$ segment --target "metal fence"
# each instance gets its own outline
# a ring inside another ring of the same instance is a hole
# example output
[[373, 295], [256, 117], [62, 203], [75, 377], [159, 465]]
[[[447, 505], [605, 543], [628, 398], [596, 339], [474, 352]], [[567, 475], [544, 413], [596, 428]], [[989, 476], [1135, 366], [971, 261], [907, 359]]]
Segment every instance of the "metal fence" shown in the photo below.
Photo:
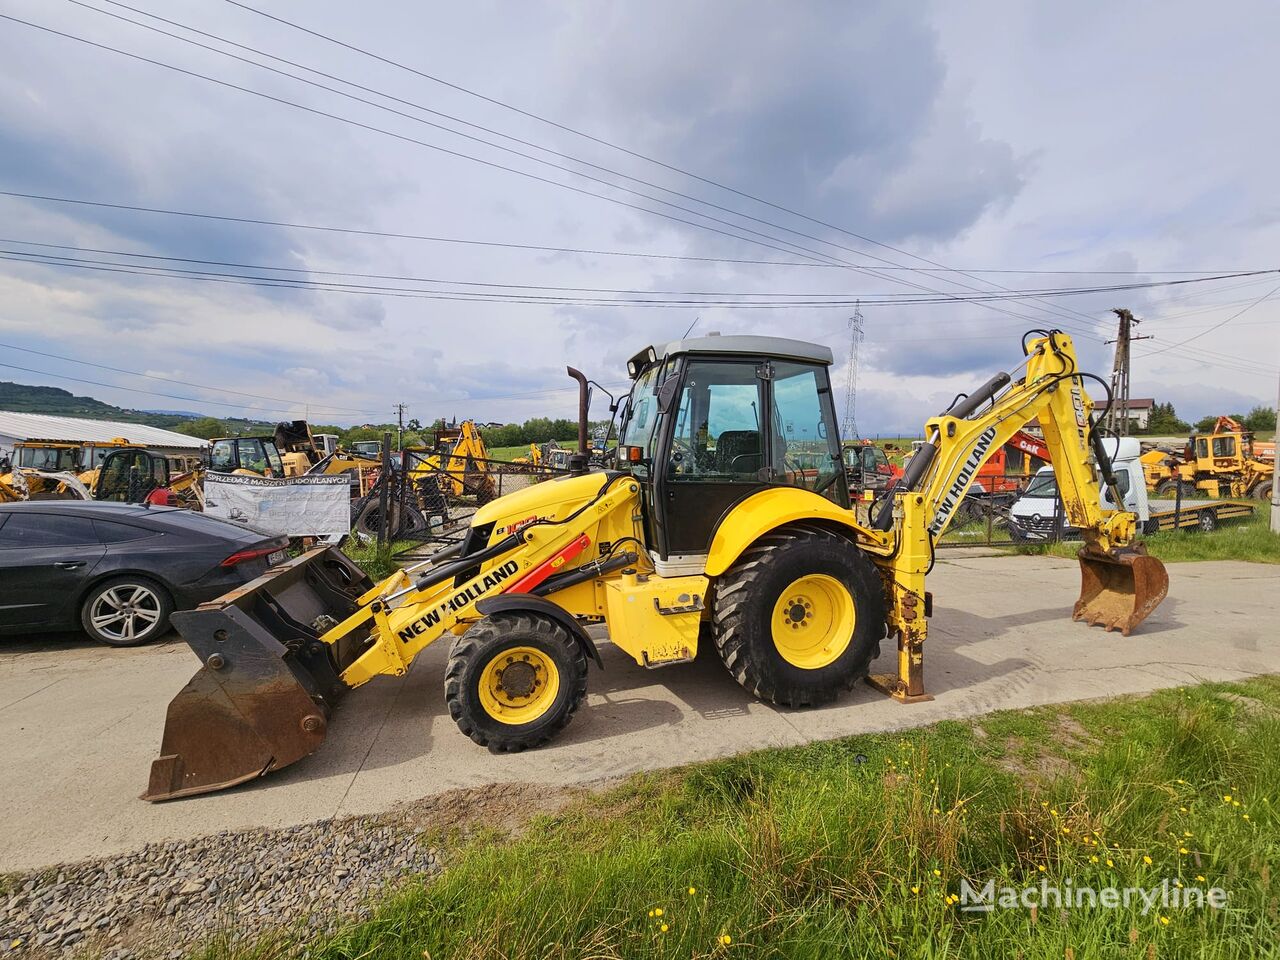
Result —
[[375, 476], [366, 478], [365, 492], [352, 501], [352, 535], [395, 544], [397, 556], [408, 558], [430, 554], [462, 539], [476, 510], [492, 500], [566, 473], [567, 470], [525, 462], [461, 457], [429, 451], [403, 451], [388, 458]]

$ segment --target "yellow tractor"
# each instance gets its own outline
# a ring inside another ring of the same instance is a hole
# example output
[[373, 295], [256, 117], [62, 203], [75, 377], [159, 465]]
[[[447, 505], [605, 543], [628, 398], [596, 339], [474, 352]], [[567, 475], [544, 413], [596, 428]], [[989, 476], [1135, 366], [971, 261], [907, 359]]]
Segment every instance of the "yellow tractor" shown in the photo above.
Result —
[[[448, 710], [462, 733], [494, 750], [516, 751], [546, 742], [566, 725], [585, 698], [589, 662], [602, 663], [586, 623], [607, 626], [609, 641], [645, 668], [687, 663], [709, 642], [737, 682], [757, 698], [796, 708], [825, 703], [864, 679], [901, 702], [927, 699], [923, 669], [935, 548], [981, 464], [1031, 418], [1039, 418], [1070, 524], [1083, 530], [1082, 590], [1072, 618], [1129, 634], [1168, 593], [1166, 569], [1135, 540], [1135, 515], [1099, 508], [1101, 484], [1122, 504], [1069, 336], [1051, 330], [1030, 341], [1018, 376], [1002, 372], [925, 424], [926, 437], [900, 481], [864, 525], [851, 510], [829, 374], [833, 356], [827, 347], [777, 338], [715, 335], [644, 348], [628, 363], [633, 386], [623, 406], [615, 469], [586, 473], [588, 392], [585, 377], [571, 369], [580, 386], [579, 445], [574, 472], [496, 499], [476, 511], [464, 540], [426, 563], [373, 584], [340, 550], [321, 547], [281, 566], [249, 587], [171, 618], [203, 665], [170, 705], [162, 743], [144, 799], [162, 800], [212, 791], [268, 774], [317, 750], [343, 692], [383, 676], [402, 676], [423, 649], [445, 637], [452, 645], [443, 683]], [[887, 636], [898, 646], [895, 673], [867, 676]]]
[[1219, 416], [1211, 433], [1191, 436], [1183, 456], [1179, 457], [1155, 450], [1143, 455], [1141, 459], [1148, 488], [1159, 495], [1173, 497], [1180, 483], [1184, 492], [1199, 491], [1213, 498], [1224, 496], [1240, 499], [1250, 497], [1265, 501], [1271, 498], [1275, 465], [1274, 457], [1267, 460], [1255, 444], [1253, 434], [1231, 416]]

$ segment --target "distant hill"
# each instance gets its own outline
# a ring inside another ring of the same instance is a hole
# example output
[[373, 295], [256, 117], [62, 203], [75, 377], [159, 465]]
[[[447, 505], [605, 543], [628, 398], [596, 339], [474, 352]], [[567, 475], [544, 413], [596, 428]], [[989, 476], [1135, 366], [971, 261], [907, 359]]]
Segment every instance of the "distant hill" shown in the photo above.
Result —
[[[0, 381], [0, 410], [101, 420], [118, 420], [169, 429], [175, 429], [210, 415], [192, 412], [172, 411], [146, 411], [122, 408], [85, 396], [77, 396], [61, 388], [20, 384], [7, 381]], [[275, 425], [241, 418], [218, 417], [228, 428], [228, 434], [270, 433]]]

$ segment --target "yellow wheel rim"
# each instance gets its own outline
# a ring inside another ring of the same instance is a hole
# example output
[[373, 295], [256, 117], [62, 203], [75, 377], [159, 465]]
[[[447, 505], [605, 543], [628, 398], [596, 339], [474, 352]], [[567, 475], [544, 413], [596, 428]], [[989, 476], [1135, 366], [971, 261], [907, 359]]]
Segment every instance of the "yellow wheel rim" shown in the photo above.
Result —
[[856, 619], [855, 603], [847, 587], [839, 580], [823, 574], [810, 574], [797, 579], [784, 589], [774, 607], [771, 622], [772, 635], [776, 649], [786, 662], [802, 669], [815, 670], [833, 663], [845, 652], [852, 640]]
[[479, 681], [479, 695], [482, 707], [489, 716], [500, 722], [511, 725], [520, 725], [530, 723], [544, 715], [555, 701], [559, 687], [559, 673], [554, 663], [546, 653], [533, 647], [521, 646], [506, 649], [490, 660], [483, 669]]

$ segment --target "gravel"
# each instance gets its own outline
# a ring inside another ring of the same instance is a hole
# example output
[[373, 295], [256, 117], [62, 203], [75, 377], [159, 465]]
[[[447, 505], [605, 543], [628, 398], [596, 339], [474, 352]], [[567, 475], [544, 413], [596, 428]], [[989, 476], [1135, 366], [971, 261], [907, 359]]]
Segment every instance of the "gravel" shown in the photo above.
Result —
[[0, 889], [0, 957], [37, 957], [88, 952], [112, 960], [181, 956], [187, 951], [173, 949], [175, 944], [194, 945], [219, 933], [243, 938], [301, 921], [315, 928], [331, 927], [341, 919], [368, 915], [368, 899], [402, 878], [432, 876], [440, 871], [437, 851], [424, 844], [421, 829], [371, 817], [324, 821], [282, 829], [260, 829], [150, 845], [131, 854], [74, 864], [6, 878]]

